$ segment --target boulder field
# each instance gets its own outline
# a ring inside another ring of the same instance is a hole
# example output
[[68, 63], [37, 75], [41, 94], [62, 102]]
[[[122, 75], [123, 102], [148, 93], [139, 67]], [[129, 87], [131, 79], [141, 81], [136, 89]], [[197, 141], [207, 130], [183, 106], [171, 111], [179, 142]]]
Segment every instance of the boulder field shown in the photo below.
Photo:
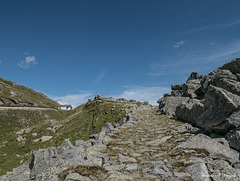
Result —
[[171, 86], [172, 91], [164, 95], [164, 97], [158, 100], [160, 111], [170, 116], [175, 116], [179, 119], [193, 124], [204, 129], [204, 130], [222, 135], [227, 139], [231, 147], [239, 151], [240, 151], [240, 77], [240, 59], [236, 59], [225, 64], [214, 71], [207, 75], [200, 75], [194, 71], [184, 84], [174, 85]]

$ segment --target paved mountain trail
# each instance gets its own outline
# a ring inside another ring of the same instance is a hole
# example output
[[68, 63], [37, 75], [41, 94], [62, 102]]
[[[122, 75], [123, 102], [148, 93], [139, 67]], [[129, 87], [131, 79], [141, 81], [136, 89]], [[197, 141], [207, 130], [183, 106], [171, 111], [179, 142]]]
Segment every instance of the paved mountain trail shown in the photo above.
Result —
[[231, 148], [226, 140], [223, 136], [212, 133], [207, 133], [200, 129], [188, 124], [158, 113], [156, 107], [148, 106], [135, 106], [134, 108], [126, 109], [127, 117], [122, 119], [119, 123], [112, 125], [108, 123], [102, 128], [100, 133], [90, 136], [89, 141], [77, 140], [74, 146], [68, 139], [64, 140], [63, 144], [57, 147], [53, 147], [32, 152], [30, 164], [32, 166], [30, 171], [25, 164], [17, 168], [0, 178], [0, 180], [23, 181], [35, 180], [38, 181], [96, 181], [100, 180], [107, 181], [172, 181], [240, 181], [240, 174], [239, 153]]
[[200, 154], [193, 150], [191, 151], [185, 151], [175, 148], [178, 142], [184, 141], [194, 135], [189, 133], [184, 134], [180, 133], [182, 128], [187, 129], [187, 126], [182, 122], [171, 119], [165, 115], [157, 115], [156, 110], [140, 110], [130, 117], [130, 126], [123, 126], [111, 134], [112, 141], [108, 146], [106, 152], [109, 156], [109, 161], [106, 161], [104, 166], [108, 173], [113, 175], [109, 176], [117, 180], [161, 180], [167, 177], [177, 180], [191, 180], [189, 173], [184, 173], [186, 165], [185, 161], [190, 159], [190, 152], [194, 156], [204, 157], [204, 154]]

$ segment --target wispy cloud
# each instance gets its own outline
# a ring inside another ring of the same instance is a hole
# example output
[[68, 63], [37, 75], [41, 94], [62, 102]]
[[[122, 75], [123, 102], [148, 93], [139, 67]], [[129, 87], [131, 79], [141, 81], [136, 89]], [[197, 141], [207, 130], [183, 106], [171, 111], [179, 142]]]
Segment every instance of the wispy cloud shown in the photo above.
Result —
[[140, 101], [149, 101], [149, 103], [153, 105], [157, 105], [157, 100], [161, 97], [166, 93], [170, 91], [170, 88], [162, 87], [151, 87], [133, 86], [129, 86], [131, 87], [126, 87], [127, 89], [120, 94], [118, 95], [114, 95], [111, 97], [117, 98], [134, 99]]
[[240, 19], [237, 20], [228, 22], [226, 22], [224, 23], [219, 25], [219, 27], [223, 27], [222, 28], [226, 27], [230, 27], [240, 25]]
[[[148, 76], [155, 76], [153, 77], [161, 76], [181, 74], [189, 74], [189, 72], [195, 71], [199, 71], [199, 69], [196, 65], [193, 69], [191, 61], [188, 64], [188, 61], [174, 62], [176, 60], [172, 59], [173, 60], [168, 59], [170, 60], [166, 63], [154, 63], [150, 64], [150, 72], [147, 73]], [[185, 60], [184, 58], [180, 60]]]
[[20, 67], [26, 69], [30, 68], [31, 66], [38, 63], [35, 57], [36, 56], [28, 56], [24, 59], [26, 60], [21, 61], [18, 65]]
[[177, 48], [178, 48], [182, 46], [186, 43], [184, 40], [182, 40], [177, 42], [176, 42], [174, 46], [172, 47]]
[[[230, 61], [236, 58], [240, 57], [240, 40], [229, 44], [221, 46], [220, 45], [217, 49], [203, 52], [198, 52], [198, 56], [193, 59], [194, 60], [194, 63], [199, 63], [199, 65], [209, 65], [219, 63], [225, 63], [226, 61]], [[193, 56], [191, 57], [193, 58]]]
[[104, 77], [105, 75], [105, 71], [103, 69], [97, 77], [95, 81], [95, 83], [99, 83]]
[[200, 49], [189, 50], [188, 52], [184, 52], [184, 54], [180, 56], [170, 56], [166, 57], [164, 62], [158, 63], [151, 63], [149, 66], [151, 71], [147, 73], [147, 75], [152, 76], [176, 75], [184, 74], [188, 74], [194, 71], [201, 73], [203, 73], [201, 72], [208, 73], [205, 71], [212, 71], [213, 69], [218, 67], [225, 63], [226, 61], [230, 61], [236, 58], [240, 57], [240, 41], [235, 41], [237, 42], [230, 43], [226, 45], [220, 45], [216, 47], [209, 48], [203, 49], [198, 48]]
[[188, 30], [183, 33], [186, 34], [198, 32], [208, 30], [214, 30], [223, 28], [227, 28], [240, 25], [240, 20], [238, 19], [236, 20], [234, 20], [221, 23], [208, 25], [204, 26], [191, 29]]
[[63, 105], [66, 104], [70, 104], [74, 108], [82, 104], [87, 102], [87, 100], [93, 96], [93, 93], [89, 92], [80, 91], [80, 93], [76, 94], [70, 94], [63, 96], [55, 97], [57, 96], [48, 96], [50, 97], [54, 100]]
[[[109, 95], [108, 97], [120, 98], [124, 98], [129, 100], [132, 99], [143, 102], [143, 101], [147, 101], [151, 104], [153, 105], [157, 105], [157, 100], [165, 94], [165, 93], [170, 92], [170, 88], [157, 86], [155, 87], [132, 86], [126, 86], [124, 91], [121, 93], [117, 95]], [[63, 105], [68, 104], [72, 105], [73, 108], [85, 103], [91, 98], [91, 100], [94, 96], [94, 93], [90, 92], [83, 91], [79, 91], [79, 93], [75, 94], [70, 94], [63, 96], [51, 96], [49, 95], [47, 96], [54, 100]]]
[[26, 56], [31, 54], [28, 52], [24, 52], [24, 56], [25, 54]]
[[1, 65], [2, 61], [0, 58], [0, 63]]

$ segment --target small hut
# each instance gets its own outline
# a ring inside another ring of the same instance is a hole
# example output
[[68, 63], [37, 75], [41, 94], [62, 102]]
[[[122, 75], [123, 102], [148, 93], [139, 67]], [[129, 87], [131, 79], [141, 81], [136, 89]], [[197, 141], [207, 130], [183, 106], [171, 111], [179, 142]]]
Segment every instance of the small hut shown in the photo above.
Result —
[[60, 110], [72, 110], [72, 106], [70, 105], [61, 105]]

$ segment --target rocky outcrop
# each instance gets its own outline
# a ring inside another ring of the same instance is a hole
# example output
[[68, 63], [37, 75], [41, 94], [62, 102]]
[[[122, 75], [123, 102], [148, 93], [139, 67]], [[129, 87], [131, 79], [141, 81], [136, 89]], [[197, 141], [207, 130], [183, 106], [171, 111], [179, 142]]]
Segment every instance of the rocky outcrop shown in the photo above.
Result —
[[226, 134], [226, 138], [228, 141], [231, 147], [235, 148], [236, 150], [240, 151], [240, 131], [238, 130], [234, 130], [230, 131], [230, 132]]
[[165, 113], [170, 116], [176, 116], [176, 110], [177, 106], [181, 104], [183, 101], [187, 101], [191, 98], [195, 98], [197, 97], [197, 93], [200, 90], [201, 86], [199, 78], [202, 78], [202, 76], [195, 72], [193, 72], [190, 76], [185, 84], [172, 85], [171, 88], [173, 90], [169, 93], [165, 94], [163, 98], [161, 98], [157, 101], [159, 104], [159, 108], [160, 112]]
[[21, 99], [12, 98], [8, 99], [1, 97], [0, 98], [0, 105], [16, 106], [31, 106], [29, 107], [33, 106], [37, 106], [36, 104], [30, 103], [26, 101], [22, 101]]
[[27, 163], [24, 164], [18, 167], [13, 169], [12, 171], [7, 173], [7, 174], [0, 177], [0, 180], [3, 181], [30, 181], [29, 174], [30, 176], [29, 164]]
[[86, 142], [80, 140], [76, 142], [74, 147], [69, 140], [65, 140], [60, 147], [46, 149], [32, 152], [31, 161], [29, 165], [30, 169], [30, 178], [33, 180], [58, 180], [58, 174], [68, 168], [72, 166], [79, 165], [92, 167], [94, 166], [98, 167], [102, 166], [104, 157], [105, 156], [104, 152], [106, 148], [106, 146], [99, 142], [93, 141], [95, 140], [90, 140]]
[[32, 89], [22, 85], [18, 85], [11, 81], [10, 81], [0, 78], [0, 106], [6, 106], [21, 107], [25, 106], [30, 107], [57, 107], [60, 105], [55, 101], [50, 99], [45, 95], [43, 93], [37, 92]]
[[176, 96], [178, 97], [171, 96], [167, 96], [165, 97], [164, 97], [158, 100], [159, 106], [160, 111], [163, 113], [165, 113], [170, 116], [175, 116], [176, 109], [178, 105], [184, 101], [190, 100], [189, 99], [188, 97], [184, 97]]
[[237, 75], [240, 73], [240, 63], [239, 59], [240, 61], [239, 57], [238, 59], [232, 61], [225, 64], [221, 67], [218, 69], [229, 70], [234, 74]]
[[219, 133], [225, 133], [234, 127], [239, 127], [240, 122], [234, 121], [233, 118], [230, 118], [233, 111], [238, 110], [240, 105], [240, 97], [227, 91], [224, 89], [210, 85], [209, 86], [204, 98], [204, 102], [198, 99], [191, 99], [188, 101], [183, 102], [179, 105], [178, 105], [176, 109], [176, 113], [177, 117], [183, 120], [190, 121], [197, 125], [206, 129], [207, 130], [213, 130]]
[[194, 181], [208, 181], [212, 180], [210, 178], [210, 176], [208, 172], [207, 166], [203, 163], [196, 163], [186, 168], [186, 172], [191, 174]]
[[175, 148], [185, 148], [202, 149], [206, 150], [210, 154], [209, 156], [213, 158], [217, 158], [229, 161], [231, 163], [237, 163], [239, 160], [239, 154], [237, 151], [233, 150], [227, 146], [226, 146], [211, 138], [207, 136], [202, 134], [198, 134], [190, 139], [188, 141], [184, 142]]
[[238, 77], [228, 70], [224, 70], [218, 69], [220, 70], [215, 71], [213, 75], [212, 76], [210, 83], [211, 84], [217, 87], [220, 87], [234, 94], [239, 95], [240, 95], [240, 82], [238, 81]]
[[[96, 135], [91, 136], [91, 138], [87, 141], [77, 140], [74, 145], [67, 139], [63, 142], [61, 146], [57, 147], [52, 147], [36, 151], [32, 151], [31, 158], [29, 165], [30, 173], [30, 178], [29, 176], [29, 172], [28, 170], [14, 177], [18, 178], [22, 178], [22, 180], [29, 180], [29, 179], [38, 181], [43, 180], [50, 180], [55, 181], [59, 180], [59, 175], [67, 169], [72, 168], [81, 165], [81, 166], [94, 167], [98, 168], [103, 166], [104, 160], [106, 160], [108, 157], [106, 153], [104, 153], [106, 146], [112, 140], [106, 135], [112, 132], [115, 128], [108, 122], [105, 127], [103, 127], [100, 133]], [[65, 180], [70, 180], [76, 178], [80, 179], [85, 178], [80, 175], [76, 173], [71, 173], [71, 169], [69, 169], [69, 173], [67, 171]]]
[[[98, 168], [102, 167], [105, 161], [108, 160], [108, 155], [105, 153], [106, 147], [111, 141], [111, 139], [108, 135], [118, 127], [123, 125], [130, 121], [128, 116], [128, 118], [123, 118], [115, 127], [109, 123], [108, 123], [102, 128], [100, 133], [92, 135], [88, 141], [77, 140], [74, 145], [68, 140], [64, 140], [63, 144], [59, 147], [54, 147], [36, 151], [32, 152], [31, 160], [29, 165], [30, 171], [30, 179], [38, 181], [43, 180], [50, 180], [54, 181], [59, 179], [59, 175], [63, 172], [68, 168], [79, 166], [93, 167]], [[74, 178], [83, 179], [85, 178], [76, 173], [72, 173], [70, 171], [66, 173], [66, 180], [70, 180]], [[96, 100], [102, 100], [101, 98]]]
[[[200, 75], [197, 73], [193, 72], [190, 76], [185, 84], [177, 85], [172, 85], [172, 92], [164, 95], [164, 97], [158, 100], [159, 106], [160, 111], [164, 112], [169, 115], [174, 115], [178, 118], [182, 120], [190, 122], [208, 131], [213, 132], [224, 135], [227, 134], [227, 139], [231, 147], [239, 150], [239, 148], [236, 144], [236, 131], [234, 135], [232, 130], [238, 130], [240, 123], [240, 59], [236, 59], [234, 60], [223, 65], [223, 66], [207, 75]], [[174, 110], [169, 112], [168, 109]], [[178, 102], [174, 100], [182, 100]], [[174, 103], [174, 107], [170, 106]], [[165, 107], [169, 105], [169, 108]], [[227, 133], [231, 131], [228, 135]]]

